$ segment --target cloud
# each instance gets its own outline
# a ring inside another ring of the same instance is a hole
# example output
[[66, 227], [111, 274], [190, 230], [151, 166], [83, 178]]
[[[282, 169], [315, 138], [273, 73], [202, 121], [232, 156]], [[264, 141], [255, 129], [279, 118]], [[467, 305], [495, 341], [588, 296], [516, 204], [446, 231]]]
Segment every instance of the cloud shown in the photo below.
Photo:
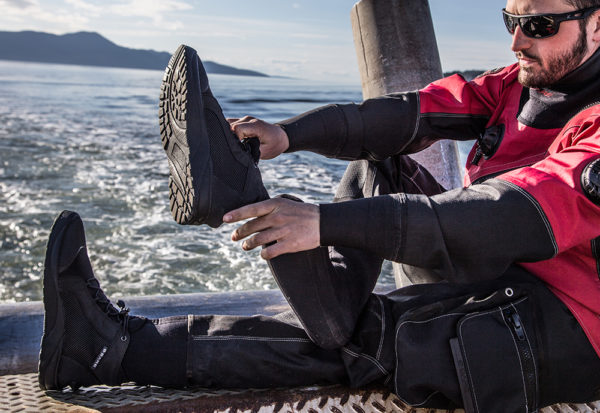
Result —
[[21, 9], [25, 9], [33, 6], [36, 4], [34, 1], [28, 0], [0, 0], [0, 6]]
[[96, 16], [100, 14], [103, 9], [103, 8], [87, 2], [83, 0], [64, 0], [66, 4], [68, 4], [72, 6], [76, 9], [90, 13]]
[[152, 26], [163, 31], [182, 31], [185, 27], [184, 23], [172, 17], [180, 17], [182, 13], [194, 7], [185, 0], [140, 0], [114, 1], [104, 3], [100, 6], [89, 0], [62, 0], [62, 5], [38, 0], [0, 0], [0, 8], [3, 12], [0, 16], [0, 25], [6, 30], [14, 29], [19, 30], [27, 29], [40, 30], [53, 33], [63, 33], [68, 31], [89, 30], [107, 30], [107, 25], [99, 27], [97, 23], [104, 20], [114, 22], [121, 18], [129, 19], [128, 26], [148, 28]]
[[[125, 3], [110, 6], [109, 11], [116, 15], [126, 17], [140, 17], [152, 19], [155, 24], [162, 24], [164, 21], [164, 17], [165, 13], [183, 11], [193, 9], [193, 6], [183, 1], [173, 0], [130, 0]], [[173, 28], [167, 26], [171, 31]], [[169, 21], [171, 25], [173, 22]]]
[[460, 41], [450, 41], [450, 39], [441, 39], [438, 43], [438, 47], [444, 71], [452, 70], [487, 69], [508, 65], [514, 62], [514, 54], [510, 49], [508, 42], [496, 40], [460, 39]]
[[291, 33], [289, 36], [293, 38], [312, 39], [328, 39], [332, 36], [326, 34], [310, 33]]
[[53, 33], [64, 33], [65, 31], [84, 30], [87, 26], [90, 19], [86, 16], [68, 9], [52, 7], [51, 9], [44, 9], [38, 0], [0, 0], [0, 5], [4, 5], [0, 19], [0, 23], [7, 29], [24, 30], [28, 29], [33, 30], [41, 30]]

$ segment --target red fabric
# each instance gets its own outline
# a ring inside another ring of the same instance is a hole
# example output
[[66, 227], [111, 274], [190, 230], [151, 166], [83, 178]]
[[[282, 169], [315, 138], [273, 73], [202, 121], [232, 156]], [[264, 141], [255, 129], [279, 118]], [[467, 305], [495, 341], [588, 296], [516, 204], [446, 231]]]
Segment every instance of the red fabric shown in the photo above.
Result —
[[592, 253], [591, 241], [600, 235], [600, 206], [593, 203], [584, 195], [580, 181], [583, 170], [590, 162], [600, 158], [600, 105], [596, 105], [573, 118], [558, 135], [550, 147], [545, 158], [534, 165], [503, 174], [499, 178], [512, 182], [525, 190], [538, 201], [549, 221], [555, 236], [559, 251], [554, 258], [541, 262], [520, 264], [546, 282], [577, 318], [597, 352], [600, 356], [600, 281], [596, 259]]
[[561, 129], [536, 129], [520, 123], [517, 118], [522, 87], [517, 81], [518, 65], [512, 65], [492, 74], [486, 75], [469, 82], [456, 75], [436, 82], [420, 91], [421, 113], [446, 113], [486, 115], [490, 117], [488, 125], [505, 124], [505, 131], [503, 139], [496, 153], [489, 159], [481, 158], [477, 165], [471, 164], [476, 148], [470, 152], [467, 162], [464, 185], [468, 186], [478, 179], [500, 174], [498, 178], [511, 182], [524, 190], [538, 202], [549, 222], [558, 248], [558, 254], [547, 261], [520, 264], [547, 284], [568, 307], [580, 323], [600, 357], [600, 281], [598, 264], [592, 250], [592, 240], [600, 236], [600, 206], [593, 203], [584, 195], [580, 181], [583, 169], [591, 162], [600, 158], [600, 104], [579, 113]]

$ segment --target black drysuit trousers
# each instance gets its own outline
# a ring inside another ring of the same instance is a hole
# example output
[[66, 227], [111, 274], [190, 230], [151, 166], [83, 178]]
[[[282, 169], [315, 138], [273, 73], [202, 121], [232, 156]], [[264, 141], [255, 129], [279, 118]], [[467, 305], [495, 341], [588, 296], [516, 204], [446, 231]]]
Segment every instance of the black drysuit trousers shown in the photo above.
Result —
[[[528, 412], [558, 402], [585, 402], [600, 398], [600, 361], [578, 323], [565, 306], [536, 278], [515, 265], [497, 279], [476, 284], [459, 285], [442, 282], [409, 286], [384, 295], [372, 294], [372, 288], [381, 268], [382, 260], [359, 250], [329, 247], [329, 255], [336, 269], [362, 289], [360, 314], [351, 339], [339, 349], [324, 349], [312, 343], [292, 311], [275, 316], [180, 316], [149, 320], [134, 332], [122, 365], [128, 379], [138, 383], [171, 386], [195, 385], [222, 388], [273, 387], [339, 383], [354, 386], [376, 383], [387, 386], [408, 404], [420, 407], [445, 408], [464, 406], [468, 412]], [[335, 199], [344, 200], [396, 192], [435, 194], [444, 190], [426, 170], [406, 156], [396, 156], [381, 162], [357, 161], [350, 163]], [[278, 271], [308, 271], [304, 268], [287, 268], [279, 263]]]

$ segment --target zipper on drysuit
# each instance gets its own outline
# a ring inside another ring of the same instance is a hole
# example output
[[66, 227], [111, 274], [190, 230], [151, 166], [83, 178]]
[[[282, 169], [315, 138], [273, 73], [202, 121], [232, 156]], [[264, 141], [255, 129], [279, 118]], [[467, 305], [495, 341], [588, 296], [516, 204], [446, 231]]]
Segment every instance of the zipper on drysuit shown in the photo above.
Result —
[[519, 340], [522, 341], [526, 339], [523, 327], [520, 316], [512, 309], [506, 309], [505, 312], [506, 319]]
[[596, 101], [587, 105], [575, 114], [571, 119], [578, 115], [580, 113], [596, 105], [600, 104], [600, 101]]
[[528, 411], [536, 409], [537, 404], [537, 384], [536, 367], [529, 341], [527, 338], [524, 326], [520, 317], [515, 308], [511, 306], [503, 310], [503, 316], [513, 336], [522, 368], [526, 394], [528, 405]]

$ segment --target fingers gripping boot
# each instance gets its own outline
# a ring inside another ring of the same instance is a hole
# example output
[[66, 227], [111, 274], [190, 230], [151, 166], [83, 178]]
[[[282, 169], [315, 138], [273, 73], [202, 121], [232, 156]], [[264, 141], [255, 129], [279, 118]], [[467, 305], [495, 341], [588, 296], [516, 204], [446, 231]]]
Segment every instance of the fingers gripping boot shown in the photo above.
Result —
[[39, 384], [42, 390], [60, 390], [66, 386], [77, 387], [98, 384], [117, 385], [127, 380], [121, 368], [121, 362], [129, 344], [130, 338], [129, 327], [130, 318], [123, 302], [118, 303], [122, 310], [117, 310], [103, 293], [93, 273], [87, 253], [83, 224], [78, 214], [65, 210], [57, 218], [52, 228], [47, 247], [44, 274], [44, 329], [41, 346], [39, 366]]
[[247, 204], [269, 199], [257, 166], [260, 155], [258, 139], [248, 139], [242, 142], [234, 135], [210, 89], [206, 72], [195, 50], [182, 44], [177, 50], [168, 64], [162, 82], [159, 105], [159, 121], [162, 143], [168, 159], [170, 172], [169, 185], [170, 208], [174, 219], [181, 224], [207, 224], [213, 228], [222, 224], [222, 217], [227, 212]]

